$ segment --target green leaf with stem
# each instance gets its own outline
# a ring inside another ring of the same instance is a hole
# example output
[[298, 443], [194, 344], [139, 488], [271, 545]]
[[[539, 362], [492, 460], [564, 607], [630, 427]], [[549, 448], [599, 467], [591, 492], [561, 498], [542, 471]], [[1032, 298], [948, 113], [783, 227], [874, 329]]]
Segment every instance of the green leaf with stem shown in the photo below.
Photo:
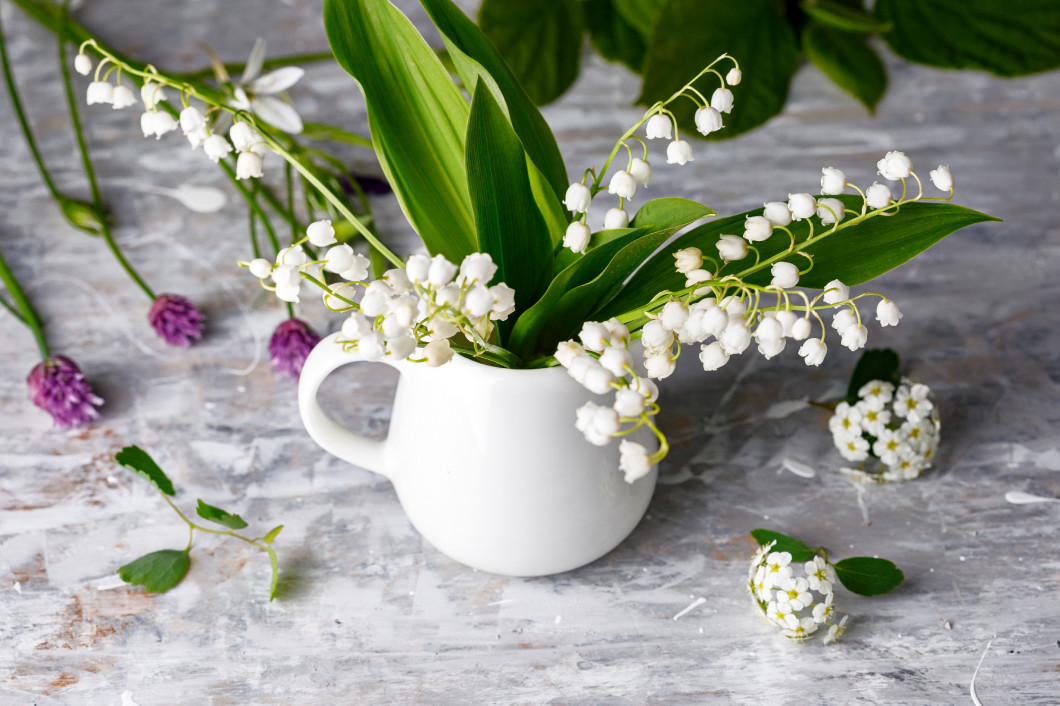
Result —
[[836, 29], [812, 20], [805, 27], [802, 34], [803, 48], [807, 56], [821, 71], [838, 85], [857, 99], [873, 114], [886, 89], [888, 80], [885, 66], [876, 52], [866, 40], [865, 35]]
[[891, 561], [884, 559], [869, 557], [853, 557], [836, 562], [832, 565], [840, 582], [851, 592], [864, 596], [872, 596], [887, 593], [898, 587], [904, 580], [904, 573]]
[[266, 544], [270, 544], [275, 541], [276, 538], [283, 529], [285, 525], [279, 525], [270, 530], [262, 539]]
[[753, 537], [760, 546], [765, 546], [772, 542], [777, 542], [770, 551], [777, 552], [788, 552], [792, 558], [792, 562], [808, 562], [818, 552], [799, 540], [772, 530], [758, 528], [750, 532]]
[[826, 0], [802, 0], [800, 6], [805, 13], [816, 20], [830, 27], [847, 32], [866, 33], [884, 33], [891, 29], [892, 23], [878, 18], [866, 12], [860, 5], [848, 1]]
[[175, 492], [172, 482], [151, 457], [138, 446], [132, 445], [124, 448], [116, 454], [115, 461], [120, 465], [125, 467], [139, 475], [156, 487], [163, 495], [174, 496]]
[[887, 348], [882, 349], [869, 349], [864, 351], [857, 362], [849, 383], [845, 401], [853, 406], [858, 400], [858, 391], [866, 384], [874, 380], [880, 380], [891, 383], [897, 388], [901, 384], [900, 365], [900, 358], [894, 350]]
[[238, 515], [232, 514], [218, 507], [205, 503], [202, 499], [198, 499], [196, 511], [199, 517], [226, 527], [232, 530], [245, 529], [248, 525], [245, 520]]
[[121, 580], [132, 585], [143, 585], [146, 591], [152, 593], [162, 593], [176, 585], [186, 574], [190, 566], [190, 556], [187, 550], [160, 550], [145, 555], [119, 568], [117, 573]]

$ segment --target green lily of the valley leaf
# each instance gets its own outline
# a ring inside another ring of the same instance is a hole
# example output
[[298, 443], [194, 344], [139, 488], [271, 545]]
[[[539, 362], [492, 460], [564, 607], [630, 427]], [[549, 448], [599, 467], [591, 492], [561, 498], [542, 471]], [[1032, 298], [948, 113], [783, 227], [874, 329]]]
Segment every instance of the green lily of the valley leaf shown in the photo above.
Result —
[[233, 530], [243, 529], [249, 525], [238, 515], [232, 514], [218, 507], [206, 503], [199, 498], [196, 510], [199, 517], [221, 525]]
[[639, 73], [642, 69], [646, 47], [646, 35], [639, 32], [625, 20], [615, 7], [613, 0], [587, 0], [584, 4], [585, 20], [592, 44], [599, 54], [609, 61], [621, 62], [633, 71]]
[[1020, 76], [1060, 67], [1060, 9], [1054, 0], [933, 0], [877, 0], [873, 9], [877, 17], [893, 24], [893, 29], [882, 36], [894, 52], [911, 61], [943, 68], [986, 70], [1000, 76]]
[[765, 546], [771, 542], [777, 542], [770, 551], [775, 552], [787, 552], [791, 554], [793, 562], [799, 563], [806, 562], [812, 559], [815, 553], [809, 546], [799, 540], [772, 530], [758, 528], [750, 532], [753, 537], [760, 546]]
[[800, 6], [807, 15], [830, 27], [848, 32], [865, 33], [881, 33], [889, 31], [892, 26], [891, 22], [884, 21], [868, 13], [860, 7], [860, 3], [853, 3], [841, 0], [803, 0]]
[[[525, 311], [533, 305], [547, 286], [552, 264], [552, 241], [532, 194], [527, 173], [523, 146], [484, 82], [480, 80], [475, 86], [467, 131], [467, 177], [478, 237], [482, 251], [490, 254], [498, 268], [496, 281], [504, 282], [515, 290], [516, 311]], [[509, 329], [514, 323], [502, 322], [501, 330]]]
[[357, 80], [364, 94], [373, 141], [379, 161], [409, 221], [431, 253], [440, 253], [458, 264], [468, 254], [478, 250], [464, 167], [464, 141], [469, 105], [437, 57], [406, 17], [386, 0], [324, 0], [324, 22], [331, 48], [341, 66]]
[[891, 383], [897, 388], [901, 381], [899, 356], [893, 349], [868, 349], [862, 354], [857, 363], [848, 386], [846, 400], [847, 404], [855, 404], [858, 400], [858, 391], [866, 384], [874, 380], [880, 380]]
[[624, 22], [633, 28], [646, 40], [650, 38], [657, 17], [666, 0], [612, 0], [615, 8]]
[[188, 571], [190, 564], [190, 557], [186, 551], [176, 550], [160, 550], [145, 555], [118, 569], [118, 575], [121, 580], [132, 585], [143, 585], [146, 591], [152, 593], [162, 593], [176, 585]]
[[133, 445], [124, 448], [115, 455], [115, 461], [119, 464], [136, 473], [151, 483], [161, 492], [166, 495], [174, 496], [175, 492], [172, 482], [148, 454], [137, 446]]
[[[710, 135], [711, 139], [724, 139], [735, 136], [760, 125], [781, 111], [785, 102], [791, 78], [797, 67], [798, 49], [795, 35], [789, 23], [771, 0], [670, 0], [664, 4], [655, 21], [644, 65], [644, 81], [638, 103], [644, 105], [667, 99], [717, 56], [727, 53], [739, 60], [744, 80], [732, 89], [735, 105], [731, 113], [724, 116], [724, 129]], [[695, 107], [688, 99], [671, 104], [684, 133], [696, 136], [693, 118]], [[708, 75], [697, 81], [696, 86], [709, 97], [718, 84], [716, 76]], [[722, 75], [730, 68], [727, 63], [722, 69]]]
[[554, 100], [569, 88], [578, 74], [583, 30], [580, 3], [575, 0], [484, 0], [479, 10], [479, 25], [484, 33], [497, 48], [530, 97], [540, 106]]
[[838, 85], [856, 98], [873, 114], [887, 87], [887, 75], [885, 66], [876, 52], [867, 41], [865, 35], [835, 29], [816, 21], [810, 21], [803, 30], [803, 48], [809, 58], [821, 71]]
[[889, 592], [899, 586], [904, 580], [904, 574], [893, 562], [883, 559], [868, 557], [852, 557], [833, 564], [838, 579], [848, 590], [859, 595], [868, 596], [878, 595]]

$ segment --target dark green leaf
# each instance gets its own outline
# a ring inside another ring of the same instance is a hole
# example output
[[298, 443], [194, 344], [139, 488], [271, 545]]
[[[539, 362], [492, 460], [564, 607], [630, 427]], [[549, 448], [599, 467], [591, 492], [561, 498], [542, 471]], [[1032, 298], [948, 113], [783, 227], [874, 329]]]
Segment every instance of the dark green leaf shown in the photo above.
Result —
[[263, 541], [268, 544], [271, 544], [277, 537], [284, 527], [283, 525], [279, 525], [271, 530], [264, 536]]
[[821, 71], [838, 85], [856, 98], [873, 114], [887, 87], [887, 75], [885, 67], [875, 50], [868, 43], [864, 35], [834, 29], [819, 22], [810, 21], [803, 31], [803, 47], [807, 56]]
[[593, 46], [602, 57], [608, 60], [621, 62], [633, 71], [638, 73], [642, 70], [646, 46], [646, 37], [625, 21], [614, 5], [612, 0], [587, 0], [584, 5], [585, 19]]
[[91, 235], [98, 235], [102, 233], [103, 217], [92, 204], [79, 200], [67, 198], [62, 198], [59, 203], [64, 217], [76, 228]]
[[833, 564], [838, 579], [848, 590], [859, 595], [868, 596], [880, 595], [889, 592], [901, 584], [904, 580], [904, 574], [893, 562], [883, 559], [867, 557], [852, 557]]
[[[551, 238], [535, 202], [528, 178], [523, 147], [490, 91], [480, 79], [474, 91], [466, 141], [467, 176], [478, 238], [482, 251], [490, 254], [498, 267], [496, 281], [504, 282], [515, 290], [516, 311], [526, 311], [536, 302], [546, 287], [551, 269], [552, 249]], [[515, 322], [502, 322], [502, 332]]]
[[176, 585], [186, 574], [190, 565], [190, 557], [186, 551], [174, 550], [160, 550], [143, 556], [119, 568], [118, 575], [123, 581], [132, 585], [144, 585], [146, 591], [152, 593], [162, 593]]
[[[785, 103], [790, 81], [797, 66], [797, 41], [791, 26], [770, 0], [746, 0], [737, 3], [726, 0], [668, 0], [659, 13], [654, 26], [645, 61], [643, 88], [637, 103], [648, 105], [668, 98], [718, 56], [727, 53], [739, 60], [744, 80], [732, 89], [735, 103], [731, 113], [724, 116], [725, 129], [711, 134], [710, 138], [727, 139], [760, 125], [781, 111]], [[692, 101], [683, 99], [671, 104], [685, 135], [697, 135], [692, 118], [695, 108]], [[707, 74], [694, 85], [708, 97], [719, 84], [716, 77]], [[731, 65], [725, 64], [720, 71], [724, 75]]]
[[657, 16], [666, 0], [613, 0], [614, 6], [625, 23], [636, 30], [645, 40], [650, 37]]
[[777, 542], [770, 551], [779, 552], [787, 552], [791, 554], [793, 562], [805, 562], [811, 560], [815, 553], [809, 546], [798, 540], [778, 532], [766, 529], [756, 529], [751, 531], [751, 534], [760, 546], [765, 546], [771, 542]]
[[859, 6], [848, 2], [842, 2], [831, 0], [803, 0], [801, 7], [809, 16], [830, 27], [850, 32], [867, 33], [882, 33], [891, 29], [891, 23], [882, 20], [869, 14]]
[[485, 0], [479, 8], [479, 24], [484, 34], [492, 41], [532, 100], [540, 106], [554, 100], [569, 88], [578, 74], [583, 30], [581, 13], [576, 0]]
[[469, 106], [434, 53], [406, 17], [386, 0], [324, 0], [324, 20], [328, 38], [337, 60], [359, 83], [364, 94], [373, 141], [379, 161], [409, 221], [431, 253], [440, 253], [458, 264], [467, 254], [478, 250], [464, 167], [464, 142]]
[[877, 0], [874, 13], [882, 20], [893, 23], [893, 29], [882, 36], [895, 52], [908, 60], [943, 68], [980, 69], [1002, 76], [1019, 76], [1053, 69], [1060, 66], [1060, 8], [1054, 0], [931, 0]]
[[231, 514], [224, 510], [206, 503], [202, 499], [198, 499], [198, 504], [196, 510], [199, 517], [219, 524], [233, 530], [243, 529], [249, 525], [238, 515]]
[[115, 460], [118, 464], [131, 470], [150, 482], [161, 492], [170, 496], [174, 496], [175, 492], [171, 481], [152, 458], [138, 446], [127, 446], [115, 455]]
[[852, 375], [848, 388], [846, 400], [849, 404], [855, 404], [858, 400], [858, 391], [866, 384], [874, 380], [880, 380], [891, 383], [897, 388], [901, 381], [899, 356], [893, 349], [868, 349], [860, 357]]

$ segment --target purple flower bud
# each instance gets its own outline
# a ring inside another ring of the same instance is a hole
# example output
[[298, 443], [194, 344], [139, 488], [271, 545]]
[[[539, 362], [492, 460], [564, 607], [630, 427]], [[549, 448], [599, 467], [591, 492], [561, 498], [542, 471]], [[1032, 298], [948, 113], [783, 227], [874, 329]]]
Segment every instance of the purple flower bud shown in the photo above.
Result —
[[304, 322], [296, 318], [289, 318], [277, 326], [271, 338], [268, 346], [271, 360], [274, 370], [278, 373], [293, 378], [298, 378], [307, 357], [315, 345], [320, 341], [320, 337]]
[[34, 404], [51, 415], [56, 425], [63, 429], [85, 425], [98, 416], [98, 411], [94, 408], [103, 404], [103, 399], [94, 394], [77, 365], [65, 356], [53, 356], [36, 365], [28, 376], [29, 398]]
[[193, 340], [201, 339], [204, 317], [189, 300], [181, 296], [165, 294], [155, 298], [148, 315], [148, 320], [159, 336], [172, 346], [189, 347]]

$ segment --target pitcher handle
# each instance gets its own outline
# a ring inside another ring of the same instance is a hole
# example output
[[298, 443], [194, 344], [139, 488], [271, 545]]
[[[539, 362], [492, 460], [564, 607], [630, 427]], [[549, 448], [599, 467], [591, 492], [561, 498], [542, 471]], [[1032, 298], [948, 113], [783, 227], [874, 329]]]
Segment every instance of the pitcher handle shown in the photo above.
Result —
[[[299, 411], [303, 423], [311, 438], [327, 452], [352, 464], [380, 474], [392, 480], [392, 471], [385, 441], [377, 441], [352, 432], [335, 422], [323, 411], [317, 400], [318, 390], [329, 374], [341, 366], [366, 360], [356, 351], [346, 352], [336, 340], [339, 334], [335, 333], [321, 340], [307, 357], [300, 375], [298, 390]], [[392, 361], [385, 359], [376, 362], [382, 362], [396, 368]]]

